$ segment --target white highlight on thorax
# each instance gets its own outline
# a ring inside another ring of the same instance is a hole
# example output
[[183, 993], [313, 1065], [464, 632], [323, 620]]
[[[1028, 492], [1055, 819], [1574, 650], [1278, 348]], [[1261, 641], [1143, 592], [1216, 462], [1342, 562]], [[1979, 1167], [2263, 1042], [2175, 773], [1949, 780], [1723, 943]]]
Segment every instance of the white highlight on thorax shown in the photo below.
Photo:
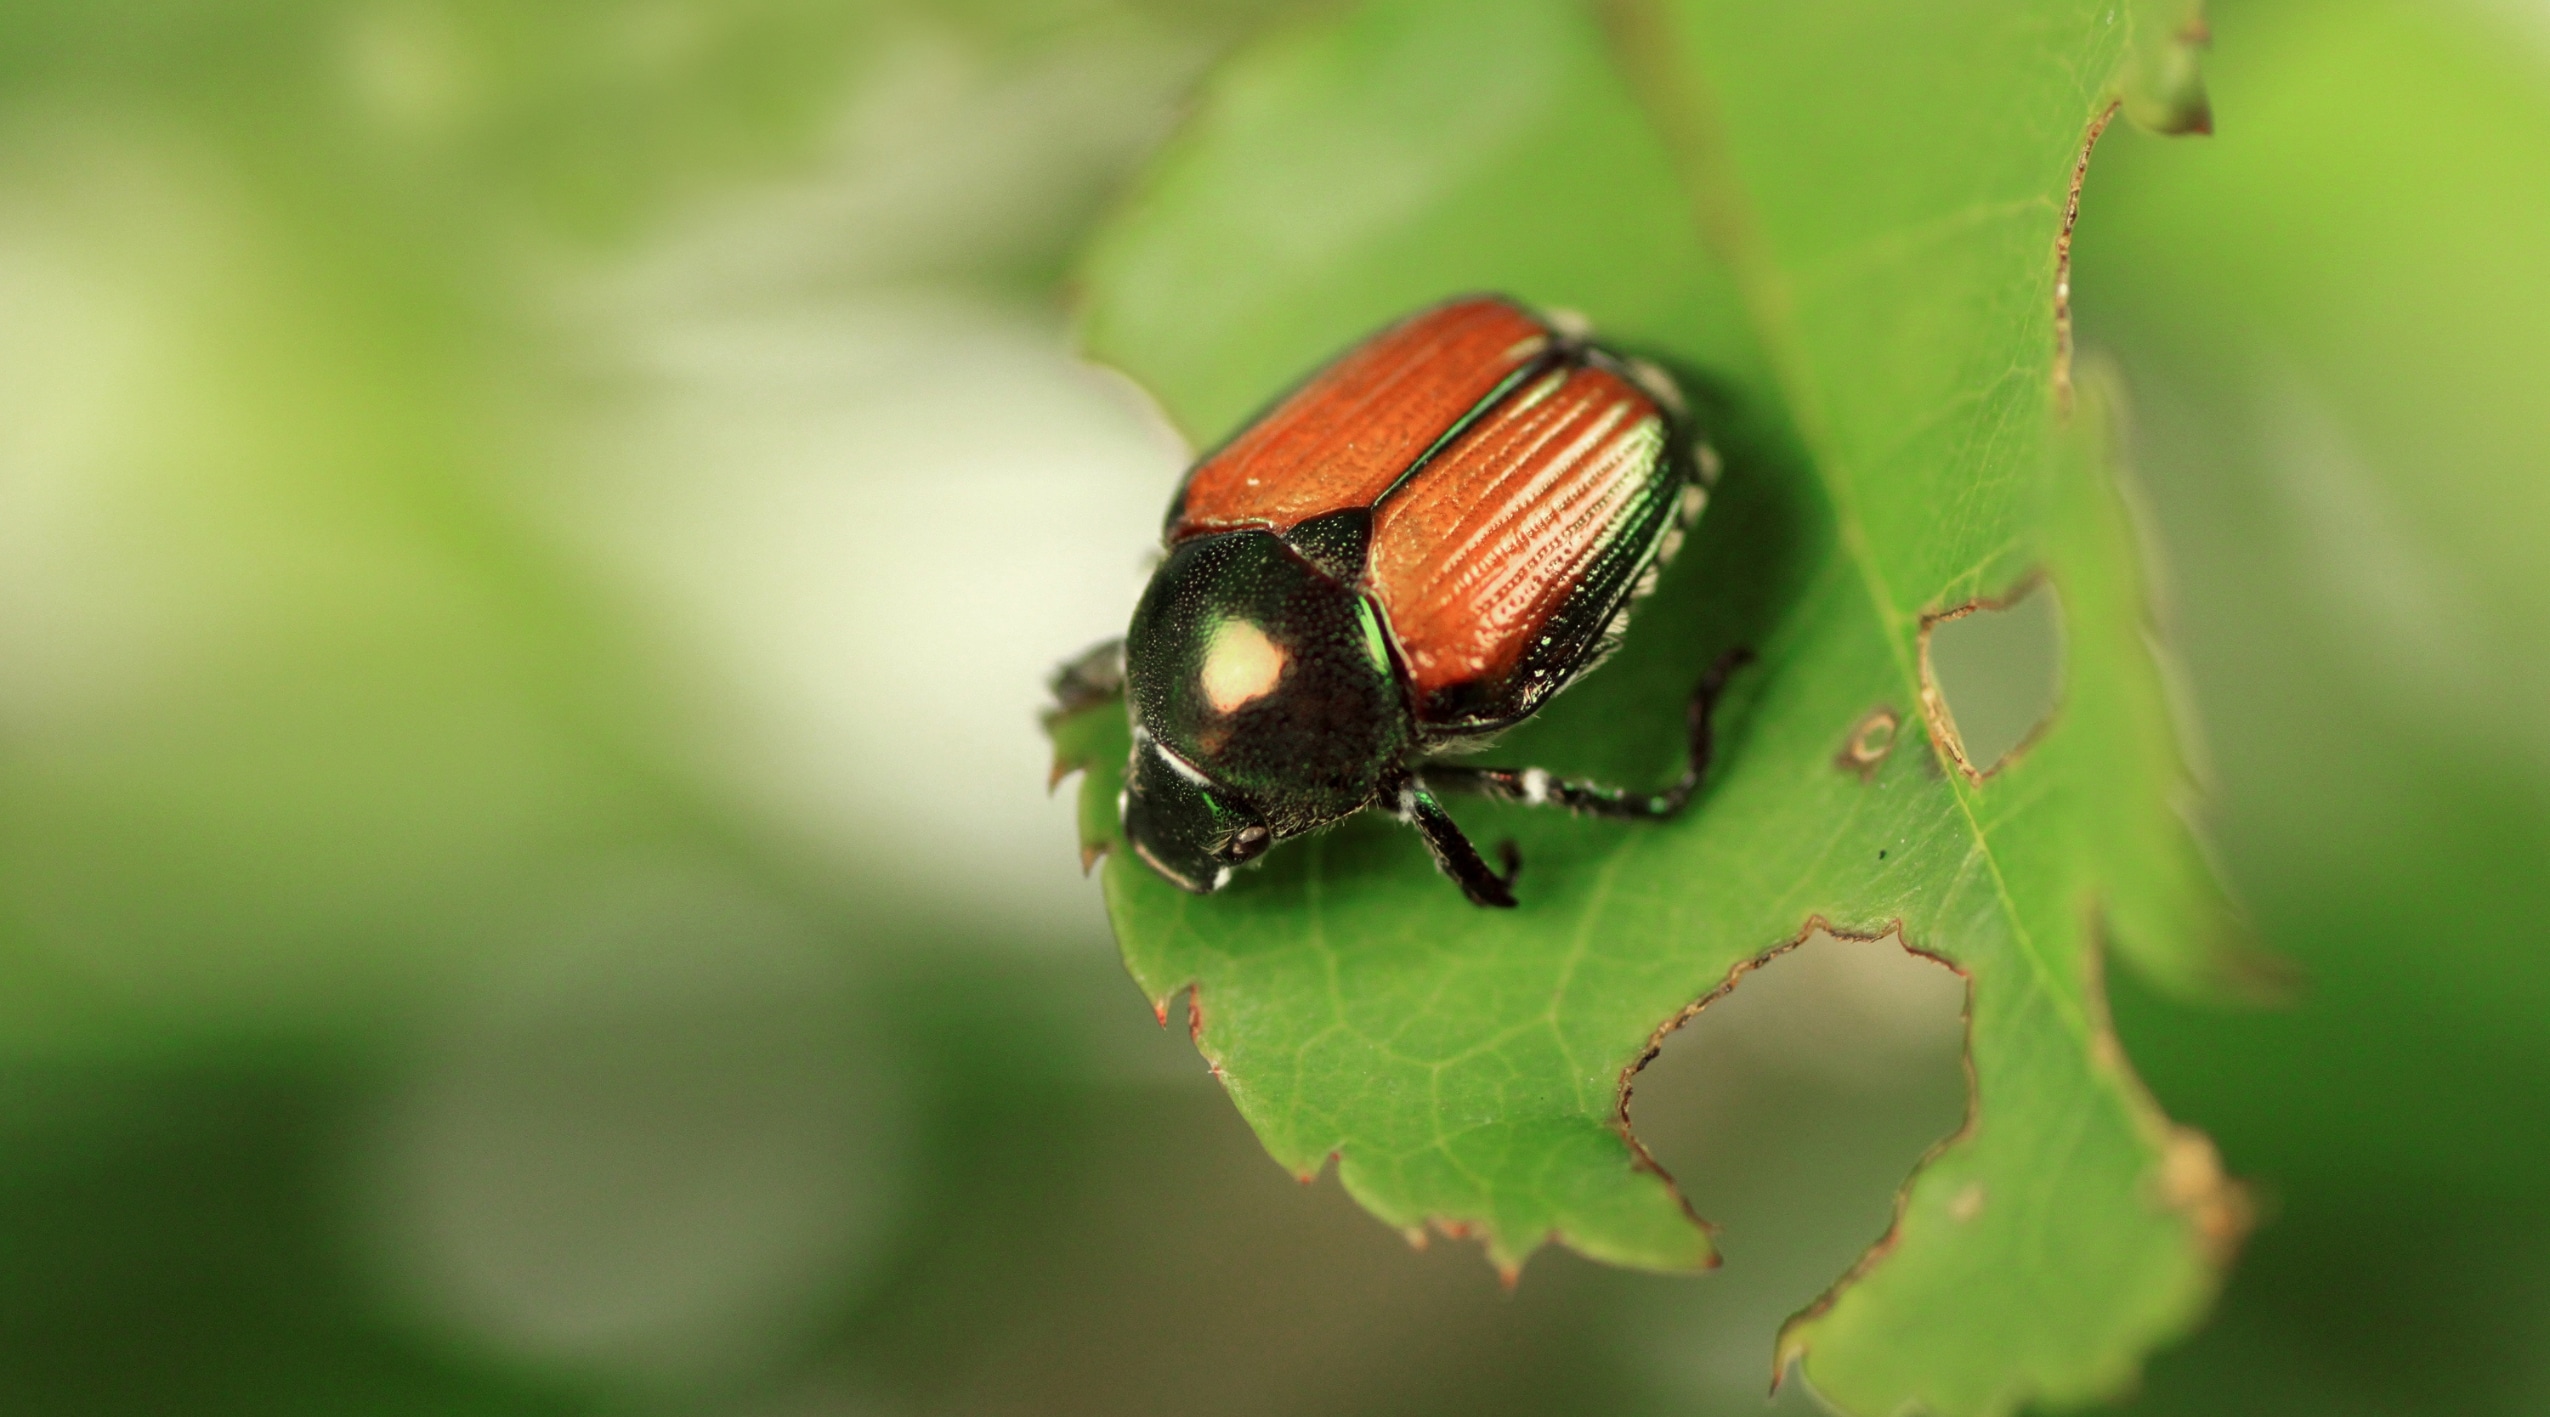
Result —
[[1275, 689], [1288, 659], [1286, 651], [1269, 639], [1257, 625], [1244, 620], [1226, 620], [1214, 629], [1201, 671], [1201, 686], [1207, 702], [1218, 713], [1228, 715]]

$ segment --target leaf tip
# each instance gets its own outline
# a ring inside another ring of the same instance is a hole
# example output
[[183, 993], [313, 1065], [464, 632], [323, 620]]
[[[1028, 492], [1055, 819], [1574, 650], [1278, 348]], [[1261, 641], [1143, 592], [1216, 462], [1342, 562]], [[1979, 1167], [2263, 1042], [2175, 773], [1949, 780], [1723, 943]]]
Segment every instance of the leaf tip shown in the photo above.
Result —
[[1801, 1311], [1783, 1323], [1775, 1340], [1769, 1393], [1776, 1396], [1793, 1370], [1803, 1362], [1807, 1348], [1810, 1313]]

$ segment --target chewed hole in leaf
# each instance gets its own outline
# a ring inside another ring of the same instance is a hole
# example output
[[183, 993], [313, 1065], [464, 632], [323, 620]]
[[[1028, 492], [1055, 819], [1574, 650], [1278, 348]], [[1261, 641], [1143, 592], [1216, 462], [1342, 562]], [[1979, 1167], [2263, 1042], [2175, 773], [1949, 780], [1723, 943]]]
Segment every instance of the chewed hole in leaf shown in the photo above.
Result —
[[1900, 717], [1891, 706], [1882, 705], [1867, 713], [1853, 725], [1835, 759], [1837, 766], [1865, 780], [1871, 778], [1893, 750], [1900, 727]]
[[2050, 722], [2059, 702], [2064, 650], [2061, 599], [2050, 584], [2034, 582], [2007, 602], [1983, 601], [1933, 620], [1925, 632], [1924, 662], [1948, 743], [1968, 772], [1982, 776], [2000, 768]]
[[1897, 937], [1850, 938], [1821, 931], [1752, 969], [1665, 1038], [1657, 1056], [1634, 1078], [1630, 1112], [1633, 1133], [1717, 1228], [1726, 1266], [1710, 1281], [1712, 1346], [1741, 1343], [1753, 1384], [1766, 1378], [1778, 1326], [1840, 1278], [1891, 1225], [1895, 1195], [1926, 1150], [1963, 1125], [1968, 1089], [1963, 1069], [1965, 981], [1950, 968], [1905, 949]]

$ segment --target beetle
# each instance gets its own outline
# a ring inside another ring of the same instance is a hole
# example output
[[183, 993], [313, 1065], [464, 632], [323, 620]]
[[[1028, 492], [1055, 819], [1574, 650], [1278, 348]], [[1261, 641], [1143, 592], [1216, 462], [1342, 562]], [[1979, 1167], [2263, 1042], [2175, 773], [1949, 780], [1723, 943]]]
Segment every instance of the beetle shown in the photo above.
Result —
[[1441, 794], [1461, 792], [1586, 815], [1656, 821], [1681, 813], [1709, 767], [1712, 706], [1744, 652], [1732, 652], [1703, 675], [1689, 704], [1687, 770], [1658, 791], [1632, 792], [1530, 769], [1445, 762], [1531, 715], [1606, 657], [1705, 502], [1718, 460], [1691, 427], [1679, 389], [1659, 367], [1604, 349], [1570, 316], [1542, 314], [1500, 296], [1469, 296], [1430, 307], [1368, 337], [1309, 378], [1188, 471], [1167, 513], [1162, 560], [1120, 641], [1098, 647], [1058, 673], [1053, 689], [1066, 710], [1124, 693], [1134, 744], [1118, 813], [1128, 844], [1160, 876], [1193, 893], [1215, 892], [1275, 844], [1377, 806], [1418, 830], [1438, 867], [1478, 906], [1512, 908], [1520, 859], [1509, 841], [1493, 870], [1442, 805]]

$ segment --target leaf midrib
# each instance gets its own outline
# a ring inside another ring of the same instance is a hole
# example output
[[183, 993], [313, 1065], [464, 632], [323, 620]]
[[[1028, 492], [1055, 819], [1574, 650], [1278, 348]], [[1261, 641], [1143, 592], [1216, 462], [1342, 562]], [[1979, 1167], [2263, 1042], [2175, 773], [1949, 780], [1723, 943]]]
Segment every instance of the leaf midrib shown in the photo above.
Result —
[[[1592, 0], [1611, 63], [1669, 156], [1704, 243], [1726, 268], [1741, 300], [1748, 329], [1758, 344], [1819, 482], [1832, 502], [1838, 537], [1871, 604], [1908, 701], [1920, 701], [1920, 676], [1903, 632], [1906, 620], [1868, 544], [1850, 480], [1842, 475], [1816, 382], [1811, 376], [1787, 281], [1765, 250], [1756, 208], [1725, 146], [1715, 98], [1703, 78], [1679, 63], [1674, 25], [1658, 0]], [[1951, 770], [1947, 783], [1974, 847], [1989, 871], [2005, 919], [2059, 1016], [2085, 1048], [2093, 1044], [2094, 1030], [2027, 928], [1990, 840], [1977, 817], [1964, 773]]]

